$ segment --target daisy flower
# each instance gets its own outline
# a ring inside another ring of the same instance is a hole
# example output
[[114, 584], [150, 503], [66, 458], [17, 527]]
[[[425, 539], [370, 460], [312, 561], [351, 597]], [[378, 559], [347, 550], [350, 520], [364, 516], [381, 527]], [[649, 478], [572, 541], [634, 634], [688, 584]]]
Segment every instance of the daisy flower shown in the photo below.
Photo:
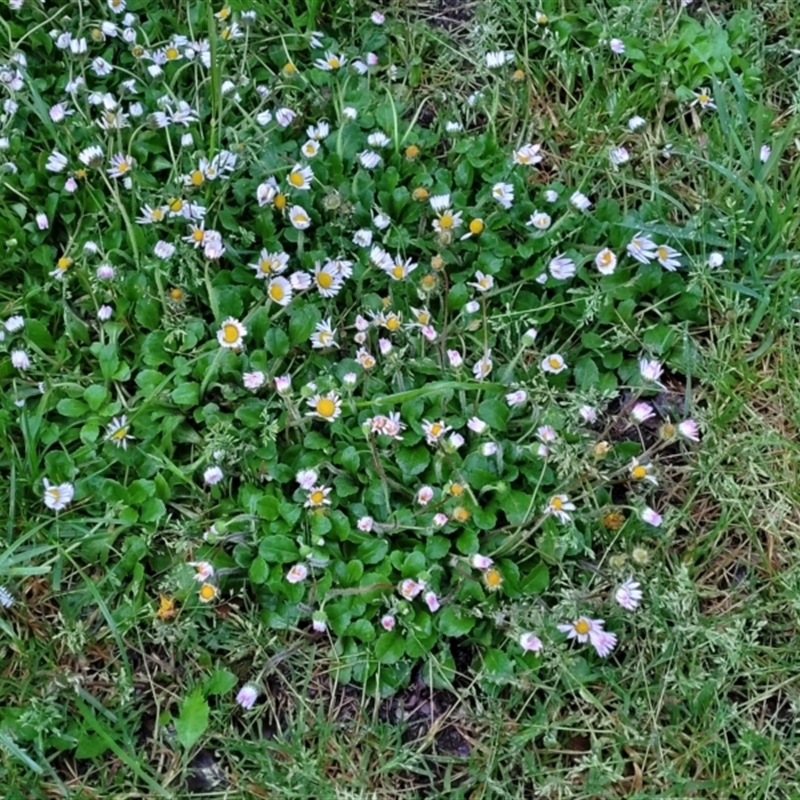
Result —
[[235, 350], [240, 348], [243, 342], [243, 338], [247, 335], [247, 328], [239, 321], [232, 316], [223, 321], [221, 328], [217, 333], [217, 338], [219, 343], [222, 347]]
[[295, 164], [288, 176], [287, 180], [292, 189], [304, 191], [311, 189], [311, 182], [314, 176], [311, 167]]
[[615, 601], [623, 608], [629, 611], [635, 610], [638, 606], [643, 596], [639, 583], [634, 581], [632, 577], [626, 580], [615, 592]]
[[647, 381], [658, 383], [663, 373], [663, 368], [660, 362], [656, 360], [649, 360], [643, 357], [639, 362], [640, 373], [642, 378]]
[[407, 600], [412, 600], [422, 592], [425, 584], [409, 578], [402, 581], [398, 586], [398, 591], [403, 598]]
[[680, 436], [695, 442], [699, 442], [700, 438], [698, 425], [693, 419], [687, 419], [678, 424], [677, 429]]
[[525, 632], [519, 635], [519, 643], [523, 650], [527, 652], [541, 652], [543, 645], [540, 639], [533, 632]]
[[553, 278], [560, 280], [565, 280], [574, 276], [577, 269], [575, 263], [569, 258], [563, 255], [558, 255], [549, 262], [548, 268]]
[[445, 434], [451, 430], [451, 427], [446, 425], [443, 421], [430, 422], [426, 420], [422, 420], [422, 428], [426, 436], [426, 440], [428, 444], [433, 445], [437, 443]]
[[542, 157], [540, 154], [541, 146], [537, 144], [533, 144], [527, 143], [513, 153], [513, 160], [515, 164], [530, 166], [536, 165], [542, 161]]
[[571, 519], [569, 512], [576, 510], [576, 506], [570, 501], [567, 495], [562, 494], [551, 497], [544, 509], [544, 514], [555, 516], [562, 524], [567, 522]]
[[426, 505], [434, 498], [434, 491], [431, 487], [426, 485], [421, 487], [416, 494], [416, 502], [420, 505]]
[[304, 581], [308, 575], [308, 569], [304, 564], [298, 563], [289, 570], [286, 576], [286, 580], [290, 583], [295, 584]]
[[26, 370], [30, 368], [31, 364], [29, 356], [24, 350], [17, 349], [11, 351], [10, 355], [12, 366], [17, 369], [22, 370]]
[[338, 56], [331, 51], [326, 51], [323, 58], [318, 59], [313, 63], [320, 69], [326, 71], [331, 71], [339, 69], [347, 64], [347, 58], [343, 55], [338, 55]]
[[679, 259], [681, 254], [676, 250], [669, 246], [665, 245], [659, 245], [656, 249], [656, 259], [661, 265], [665, 269], [669, 271], [675, 271], [680, 265]]
[[617, 265], [617, 256], [608, 248], [603, 248], [596, 256], [594, 261], [598, 271], [599, 272], [604, 275], [610, 275], [614, 273]]
[[283, 252], [270, 253], [266, 249], [262, 249], [257, 262], [248, 265], [255, 270], [257, 278], [265, 279], [271, 276], [279, 275], [285, 271], [288, 265], [289, 255]]
[[324, 267], [316, 261], [313, 281], [321, 296], [328, 298], [336, 297], [343, 285], [343, 281], [335, 267], [331, 262], [326, 263]]
[[304, 507], [309, 508], [313, 508], [331, 505], [331, 500], [328, 498], [331, 491], [331, 487], [321, 486], [313, 486], [309, 491]]
[[609, 47], [614, 54], [621, 55], [625, 53], [625, 44], [621, 39], [617, 38], [612, 38], [609, 42]]
[[148, 205], [143, 205], [140, 210], [140, 216], [136, 218], [136, 222], [140, 224], [152, 224], [162, 222], [166, 217], [168, 210], [169, 210], [167, 206], [162, 206], [152, 207]]
[[74, 495], [74, 485], [66, 482], [58, 485], [51, 485], [47, 478], [43, 479], [44, 489], [44, 502], [47, 508], [56, 511], [60, 511], [67, 507], [72, 500]]
[[648, 524], [658, 528], [663, 523], [663, 516], [650, 507], [645, 507], [641, 513], [641, 519]]
[[467, 285], [475, 287], [480, 292], [486, 292], [490, 290], [494, 287], [494, 280], [493, 276], [485, 274], [479, 270], [475, 273], [476, 282], [467, 283]]
[[580, 643], [585, 643], [589, 640], [591, 636], [603, 632], [604, 620], [600, 619], [592, 619], [585, 617], [580, 617], [576, 620], [569, 623], [562, 623], [557, 626], [558, 630], [566, 634], [568, 640], [576, 639]]
[[44, 167], [49, 171], [54, 172], [60, 172], [64, 170], [68, 164], [68, 159], [58, 151], [54, 150], [50, 155]]
[[502, 586], [503, 580], [503, 576], [501, 572], [493, 566], [491, 566], [483, 571], [482, 580], [489, 591], [497, 591]]
[[710, 94], [709, 90], [705, 88], [701, 88], [698, 92], [694, 94], [694, 99], [690, 105], [693, 106], [698, 105], [704, 109], [710, 109], [712, 110], [716, 108], [715, 104]]
[[550, 227], [552, 220], [550, 215], [544, 212], [535, 211], [526, 224], [539, 230], [546, 230]]
[[382, 162], [382, 157], [376, 152], [368, 150], [364, 150], [358, 154], [359, 162], [367, 169], [372, 169], [378, 166]]
[[575, 191], [570, 198], [570, 202], [574, 207], [580, 211], [587, 211], [592, 205], [588, 197], [579, 191]]
[[523, 389], [518, 389], [505, 395], [506, 403], [511, 407], [522, 405], [527, 401], [527, 392]]
[[335, 340], [335, 333], [331, 324], [331, 319], [330, 317], [316, 324], [314, 333], [311, 334], [310, 340], [313, 349], [323, 349], [329, 347], [339, 347]]
[[110, 158], [110, 166], [106, 171], [108, 175], [114, 178], [119, 178], [127, 176], [134, 165], [134, 161], [132, 157], [121, 153], [118, 153]]
[[546, 356], [541, 363], [541, 369], [546, 372], [554, 374], [557, 374], [568, 368], [562, 356], [556, 353]]
[[627, 253], [642, 264], [648, 264], [657, 257], [657, 246], [652, 240], [646, 237], [639, 231], [626, 247]]
[[506, 51], [492, 51], [486, 53], [485, 58], [486, 66], [490, 68], [500, 68], [514, 59], [513, 53]]
[[404, 261], [399, 255], [396, 258], [387, 260], [381, 267], [391, 278], [398, 281], [402, 280], [418, 267], [418, 263], [409, 258]]
[[302, 207], [295, 205], [290, 210], [289, 215], [292, 226], [299, 230], [304, 230], [310, 227], [311, 223], [309, 215]]
[[454, 212], [448, 208], [443, 211], [432, 223], [434, 229], [440, 233], [443, 231], [454, 231], [460, 227], [462, 223], [462, 212]]
[[510, 208], [514, 199], [514, 189], [513, 185], [501, 182], [500, 182], [493, 185], [491, 192], [494, 199], [506, 210]]
[[330, 392], [326, 394], [316, 394], [307, 400], [307, 404], [312, 410], [306, 413], [306, 416], [316, 417], [330, 422], [338, 418], [341, 414], [341, 400], [336, 392]]
[[625, 147], [620, 146], [612, 149], [609, 154], [609, 159], [613, 166], [619, 166], [627, 163], [630, 159], [629, 153]]
[[642, 463], [637, 458], [633, 458], [629, 466], [629, 473], [631, 478], [636, 481], [642, 481], [644, 480], [654, 485], [657, 485], [657, 480], [652, 473], [653, 473], [653, 468], [651, 463]]
[[286, 306], [291, 302], [293, 289], [289, 280], [281, 276], [277, 276], [269, 281], [267, 288], [267, 295], [272, 301], [281, 306]]
[[655, 416], [652, 406], [645, 402], [640, 402], [635, 404], [631, 411], [630, 416], [636, 424], [640, 424]]
[[135, 438], [129, 432], [129, 424], [126, 415], [119, 418], [113, 418], [111, 423], [107, 427], [106, 439], [116, 446], [127, 450], [127, 442]]

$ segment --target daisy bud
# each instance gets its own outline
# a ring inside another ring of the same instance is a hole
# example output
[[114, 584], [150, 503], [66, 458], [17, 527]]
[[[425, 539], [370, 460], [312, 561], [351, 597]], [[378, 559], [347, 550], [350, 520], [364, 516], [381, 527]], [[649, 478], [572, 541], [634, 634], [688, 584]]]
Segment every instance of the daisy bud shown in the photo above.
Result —
[[365, 516], [360, 518], [357, 522], [357, 527], [360, 531], [365, 532], [371, 532], [373, 528], [374, 522], [373, 518], [369, 516]]
[[470, 558], [470, 563], [473, 568], [480, 569], [486, 569], [493, 565], [494, 561], [490, 557], [477, 554], [473, 554]]
[[522, 341], [524, 345], [529, 347], [533, 345], [538, 334], [538, 331], [534, 328], [530, 328], [523, 334]]
[[434, 493], [432, 487], [426, 485], [420, 488], [417, 493], [416, 498], [417, 503], [421, 505], [426, 505], [433, 499]]
[[113, 313], [112, 307], [107, 305], [102, 305], [97, 312], [97, 318], [101, 321], [108, 321], [111, 317]]
[[583, 405], [579, 410], [579, 414], [583, 421], [589, 424], [594, 424], [597, 420], [597, 413], [595, 409], [591, 406], [587, 405]]
[[475, 433], [482, 434], [488, 429], [488, 425], [484, 421], [474, 415], [472, 418], [470, 418], [467, 424], [469, 429]]
[[356, 373], [352, 372], [348, 372], [342, 377], [343, 384], [346, 388], [351, 389], [355, 386], [357, 381], [357, 377]]
[[247, 372], [243, 374], [243, 384], [246, 389], [253, 391], [255, 391], [263, 386], [266, 381], [266, 375], [260, 371], [255, 371], [253, 372]]
[[218, 484], [223, 479], [224, 475], [222, 469], [218, 466], [212, 466], [205, 470], [204, 475], [204, 484], [211, 486]]
[[275, 380], [276, 391], [281, 395], [286, 396], [291, 390], [291, 375], [277, 376]]
[[525, 652], [540, 652], [543, 646], [541, 641], [533, 632], [525, 632], [520, 635], [519, 640], [520, 645]]
[[11, 358], [12, 366], [20, 370], [27, 370], [31, 364], [29, 357], [25, 351], [21, 350], [13, 350], [11, 353]]
[[312, 616], [312, 627], [315, 632], [322, 633], [327, 632], [327, 615], [322, 611], [316, 611]]
[[308, 575], [308, 569], [304, 564], [298, 563], [293, 566], [286, 575], [287, 582], [294, 584], [302, 582]]
[[493, 442], [485, 442], [481, 447], [481, 454], [486, 457], [490, 457], [496, 454], [498, 450], [497, 444]]
[[385, 16], [378, 11], [374, 11], [370, 18], [373, 24], [379, 25], [383, 25], [385, 21]]
[[424, 599], [431, 613], [436, 612], [440, 608], [440, 604], [437, 595], [433, 591], [429, 591], [424, 594]]
[[381, 618], [380, 623], [383, 628], [387, 631], [391, 631], [394, 629], [396, 622], [395, 617], [389, 614], [386, 614]]
[[720, 266], [724, 263], [724, 258], [722, 254], [718, 252], [713, 252], [708, 256], [707, 264], [709, 268], [716, 268]]
[[443, 513], [439, 512], [440, 513], [435, 514], [433, 518], [433, 522], [436, 527], [440, 527], [447, 523], [448, 519], [447, 515]]
[[655, 510], [647, 506], [641, 513], [641, 519], [648, 524], [658, 528], [662, 523], [663, 519], [662, 515], [658, 514]]
[[38, 229], [43, 231], [49, 229], [49, 223], [47, 215], [43, 213], [38, 213], [35, 218]]
[[448, 350], [447, 353], [448, 359], [451, 367], [455, 369], [459, 368], [463, 363], [463, 358], [459, 351], [455, 350]]
[[393, 347], [392, 343], [388, 339], [380, 338], [378, 344], [379, 342], [379, 348], [382, 355], [386, 356], [392, 351]]
[[236, 697], [237, 704], [243, 709], [248, 710], [252, 708], [259, 696], [259, 691], [257, 687], [252, 684], [245, 684], [239, 691]]

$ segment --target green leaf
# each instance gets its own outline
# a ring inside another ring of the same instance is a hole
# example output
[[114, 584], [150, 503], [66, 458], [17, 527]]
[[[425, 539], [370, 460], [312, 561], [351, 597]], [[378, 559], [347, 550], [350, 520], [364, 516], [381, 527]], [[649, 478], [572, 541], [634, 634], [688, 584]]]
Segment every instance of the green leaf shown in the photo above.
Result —
[[261, 584], [266, 582], [269, 576], [269, 567], [265, 559], [258, 555], [251, 563], [248, 572], [251, 581], [256, 584]]
[[188, 750], [195, 744], [207, 729], [209, 722], [209, 706], [199, 686], [182, 702], [179, 716], [174, 721], [178, 739], [182, 746]]
[[521, 591], [526, 594], [541, 594], [547, 587], [549, 583], [549, 572], [547, 566], [543, 563], [539, 563], [521, 580], [520, 585]]
[[197, 405], [199, 401], [199, 392], [200, 388], [199, 384], [192, 382], [187, 382], [181, 384], [174, 389], [171, 394], [172, 401], [182, 409], [188, 409]]
[[261, 518], [270, 521], [275, 521], [279, 516], [280, 501], [274, 496], [267, 495], [261, 497], [256, 504], [256, 512]]
[[365, 564], [374, 564], [378, 563], [384, 559], [388, 551], [389, 545], [384, 539], [374, 539], [361, 543], [356, 552], [357, 558]]
[[215, 695], [224, 695], [231, 691], [237, 685], [238, 680], [235, 674], [226, 669], [216, 669], [207, 679], [204, 686], [206, 696]]
[[316, 324], [320, 321], [320, 313], [315, 306], [309, 303], [305, 303], [295, 307], [290, 315], [289, 326], [289, 336], [290, 340], [293, 345], [299, 344], [307, 341], [313, 332]]
[[99, 385], [91, 385], [85, 390], [83, 395], [84, 399], [92, 410], [96, 412], [105, 401], [108, 395], [108, 391], [105, 386]]
[[430, 453], [429, 449], [426, 445], [420, 444], [415, 447], [407, 448], [401, 448], [397, 451], [396, 458], [397, 464], [405, 475], [416, 475], [424, 471], [430, 463]]
[[82, 401], [71, 398], [64, 398], [58, 402], [56, 407], [59, 413], [66, 417], [78, 417], [85, 416], [89, 410], [89, 406]]
[[475, 618], [464, 614], [459, 606], [449, 605], [443, 609], [441, 613], [438, 617], [438, 625], [440, 632], [447, 636], [460, 637], [469, 633], [475, 625]]
[[595, 387], [599, 380], [599, 371], [597, 366], [593, 359], [588, 356], [584, 356], [576, 362], [574, 372], [576, 384], [581, 390], [589, 390]]
[[399, 661], [405, 653], [405, 643], [400, 633], [396, 631], [382, 633], [376, 641], [374, 650], [375, 656], [382, 664], [393, 664]]
[[283, 330], [276, 327], [271, 327], [267, 332], [265, 339], [265, 345], [267, 350], [275, 357], [283, 357], [288, 353], [290, 345], [289, 338]]
[[363, 642], [368, 642], [375, 639], [375, 630], [372, 624], [364, 618], [353, 622], [346, 628], [345, 635], [353, 636]]
[[508, 405], [503, 400], [497, 399], [488, 399], [480, 403], [478, 410], [478, 417], [489, 425], [491, 429], [499, 431], [505, 431], [510, 412]]
[[296, 561], [298, 557], [298, 549], [294, 542], [287, 536], [280, 534], [267, 535], [268, 536], [262, 540], [259, 546], [259, 555], [269, 563], [276, 563], [281, 564]]
[[494, 648], [490, 648], [485, 652], [483, 666], [485, 671], [490, 679], [502, 681], [513, 677], [514, 669], [513, 663], [507, 655], [503, 651]]

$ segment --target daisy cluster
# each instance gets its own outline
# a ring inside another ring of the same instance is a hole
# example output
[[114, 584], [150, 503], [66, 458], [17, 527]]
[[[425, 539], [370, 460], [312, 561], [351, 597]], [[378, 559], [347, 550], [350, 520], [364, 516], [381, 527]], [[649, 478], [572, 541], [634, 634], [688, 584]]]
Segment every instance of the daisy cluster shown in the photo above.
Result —
[[[546, 589], [517, 563], [512, 543], [525, 529], [547, 538], [561, 555], [577, 554], [574, 531], [590, 528], [600, 512], [592, 500], [594, 484], [626, 486], [631, 527], [643, 531], [661, 526], [666, 509], [657, 510], [658, 451], [699, 441], [699, 426], [654, 400], [665, 391], [665, 365], [644, 351], [621, 364], [609, 390], [576, 384], [576, 342], [531, 309], [510, 324], [507, 309], [522, 297], [524, 310], [568, 302], [570, 284], [601, 295], [621, 273], [631, 282], [698, 266], [706, 257], [680, 251], [657, 235], [606, 226], [594, 244], [576, 244], [596, 205], [588, 187], [534, 181], [548, 153], [544, 144], [527, 140], [499, 150], [475, 180], [456, 180], [462, 124], [451, 119], [440, 131], [423, 129], [386, 112], [381, 81], [393, 79], [382, 15], [372, 15], [367, 52], [346, 52], [322, 33], [290, 33], [272, 50], [256, 13], [219, 9], [210, 29], [153, 38], [155, 30], [118, 0], [109, 0], [106, 18], [60, 17], [48, 37], [64, 69], [34, 95], [31, 57], [19, 51], [5, 67], [1, 167], [10, 186], [30, 169], [25, 140], [30, 108], [45, 112], [37, 161], [44, 189], [31, 193], [32, 278], [52, 305], [63, 303], [87, 330], [87, 352], [99, 359], [101, 380], [120, 389], [112, 402], [100, 389], [75, 400], [41, 336], [26, 339], [27, 320], [16, 311], [4, 318], [2, 337], [20, 398], [46, 396], [44, 409], [90, 415], [94, 426], [61, 445], [76, 452], [72, 472], [42, 476], [35, 490], [46, 509], [57, 514], [115, 514], [115, 507], [98, 510], [97, 477], [87, 478], [78, 459], [94, 448], [110, 479], [123, 480], [129, 465], [153, 475], [162, 447], [180, 461], [161, 478], [160, 499], [198, 504], [205, 533], [191, 562], [201, 603], [215, 601], [232, 571], [246, 575], [276, 628], [307, 621], [313, 629], [368, 646], [387, 664], [431, 648], [438, 635], [462, 635], [492, 625], [481, 609]], [[606, 657], [618, 641], [599, 618], [549, 625]], [[622, 413], [634, 449], [611, 441], [609, 407], [622, 385], [634, 396]], [[532, 631], [523, 620], [506, 634], [527, 653], [541, 650], [544, 630]], [[614, 593], [618, 606], [633, 612], [643, 595], [632, 577]], [[514, 53], [487, 53], [488, 69], [510, 69]], [[452, 160], [439, 164], [433, 154], [440, 142], [452, 142]], [[251, 686], [238, 699], [248, 709], [258, 696]], [[615, 166], [628, 162], [628, 152], [614, 151]], [[115, 352], [120, 341], [129, 349], [126, 363]], [[263, 44], [267, 61], [247, 57]], [[660, 424], [656, 445], [643, 433]], [[196, 445], [189, 457], [175, 442]], [[231, 555], [246, 540], [249, 553]]]

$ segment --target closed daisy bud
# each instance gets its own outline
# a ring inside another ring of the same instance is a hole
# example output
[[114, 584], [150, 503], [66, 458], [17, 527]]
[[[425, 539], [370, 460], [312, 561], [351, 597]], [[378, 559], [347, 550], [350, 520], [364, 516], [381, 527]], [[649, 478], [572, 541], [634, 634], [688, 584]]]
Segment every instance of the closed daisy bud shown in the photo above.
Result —
[[533, 632], [525, 632], [520, 634], [519, 641], [520, 645], [525, 652], [540, 652], [543, 646], [541, 640]]
[[257, 687], [252, 684], [245, 684], [239, 691], [236, 697], [236, 701], [239, 706], [246, 710], [248, 710], [252, 708], [259, 696], [259, 691]]

